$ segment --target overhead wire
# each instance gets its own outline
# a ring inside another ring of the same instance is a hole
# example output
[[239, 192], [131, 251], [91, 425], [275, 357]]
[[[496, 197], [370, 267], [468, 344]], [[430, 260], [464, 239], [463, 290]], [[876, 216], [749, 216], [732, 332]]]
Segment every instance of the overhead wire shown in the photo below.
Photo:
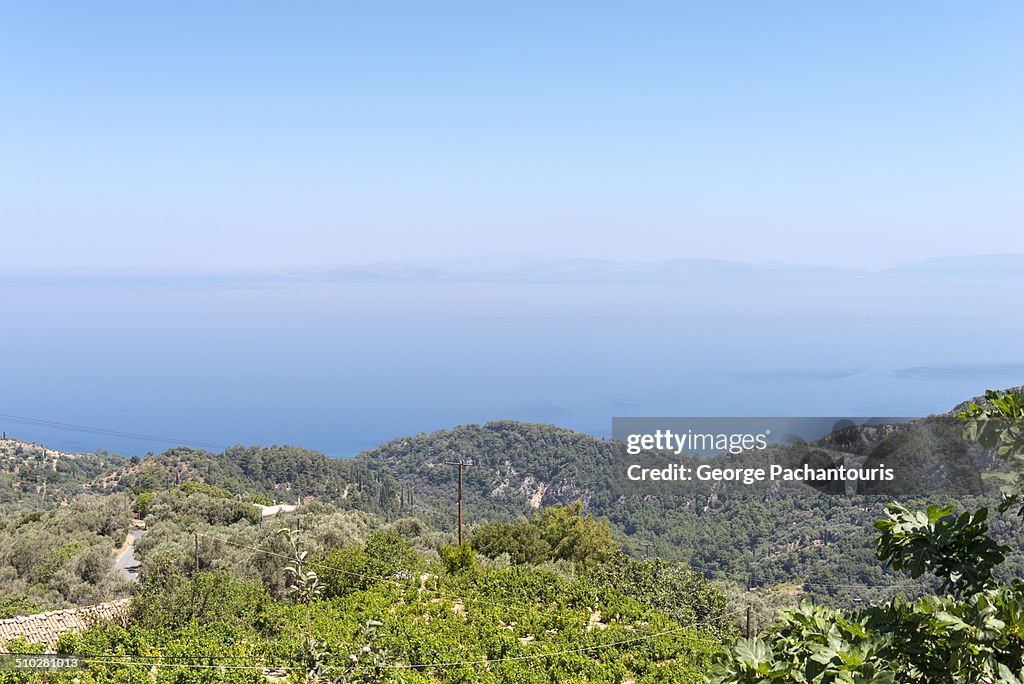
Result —
[[43, 419], [5, 414], [0, 414], [0, 421], [4, 421], [59, 430], [148, 441], [221, 450], [230, 448], [219, 444], [161, 436], [130, 432], [66, 423]]
[[[295, 671], [305, 668], [273, 664], [239, 665], [184, 662], [161, 662], [168, 659], [186, 658], [200, 660], [231, 659], [236, 660], [247, 656], [222, 656], [210, 654], [197, 654], [190, 656], [174, 656], [119, 654], [47, 654], [11, 652], [0, 656], [21, 656], [43, 658], [75, 659], [86, 664], [123, 665], [185, 669], [253, 670], [261, 671], [270, 670]], [[447, 667], [496, 664], [528, 660], [535, 660], [587, 652], [648, 641], [660, 637], [679, 633], [709, 624], [710, 620], [605, 643], [543, 652], [493, 658], [480, 658], [455, 661], [443, 661], [424, 663], [389, 663], [375, 666], [385, 669], [423, 669], [433, 667]], [[301, 656], [266, 656], [271, 660], [300, 660]], [[689, 634], [695, 641], [716, 642], [720, 639], [697, 637]], [[472, 653], [464, 651], [426, 651], [436, 654]], [[397, 657], [419, 656], [423, 653], [397, 654]], [[348, 658], [348, 655], [328, 654], [332, 658]], [[738, 611], [729, 611], [726, 615], [737, 615]], [[356, 645], [349, 642], [342, 642], [343, 645]]]

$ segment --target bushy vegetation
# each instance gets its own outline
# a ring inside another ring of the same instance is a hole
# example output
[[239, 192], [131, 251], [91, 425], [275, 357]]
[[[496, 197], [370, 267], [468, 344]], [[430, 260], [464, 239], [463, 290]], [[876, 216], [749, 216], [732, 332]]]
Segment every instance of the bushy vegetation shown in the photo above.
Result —
[[559, 560], [569, 561], [582, 567], [595, 567], [607, 561], [618, 548], [618, 544], [612, 538], [608, 522], [599, 522], [592, 515], [584, 513], [581, 503], [577, 502], [570, 506], [554, 505], [536, 513], [528, 523], [486, 523], [477, 527], [470, 538], [470, 544], [476, 549], [493, 559], [506, 553], [513, 563], [520, 564]]
[[[608, 523], [611, 535], [629, 553], [686, 562], [720, 583], [771, 594], [780, 586], [792, 587], [803, 596], [835, 606], [847, 606], [899, 596], [914, 597], [937, 589], [937, 583], [926, 574], [915, 580], [893, 575], [875, 558], [871, 523], [882, 516], [893, 495], [871, 493], [841, 496], [813, 492], [800, 483], [772, 483], [751, 486], [733, 483], [678, 482], [650, 497], [622, 482], [620, 445], [553, 426], [499, 421], [395, 440], [357, 458], [396, 483], [404, 494], [404, 515], [414, 515], [448, 531], [455, 526], [454, 469], [444, 461], [465, 461], [474, 465], [464, 470], [465, 519], [476, 529], [469, 540], [485, 555], [499, 556], [505, 548], [512, 563], [535, 562], [554, 555], [532, 519], [543, 508], [582, 502], [588, 514]], [[911, 493], [900, 498], [910, 508], [955, 504], [971, 509], [999, 505], [998, 485], [980, 480], [978, 471], [991, 466], [991, 460], [982, 449], [966, 446], [954, 416], [944, 415], [889, 429], [846, 430], [822, 445], [876, 458], [900, 459], [910, 464], [896, 470], [926, 475], [936, 481], [903, 483]], [[1012, 545], [1008, 562], [996, 571], [1005, 577], [1024, 565], [1020, 527], [1011, 520], [992, 520], [990, 534], [1001, 543]], [[772, 448], [761, 454], [718, 457], [722, 465], [761, 465], [784, 457], [784, 450]], [[933, 496], [920, 494], [932, 490], [947, 492]]]
[[[690, 585], [674, 617], [651, 606], [656, 589], [634, 581], [625, 592], [610, 582], [621, 576], [565, 573], [550, 567], [504, 567], [478, 562], [470, 545], [441, 547], [440, 552], [420, 553], [394, 530], [373, 533], [366, 541], [310, 555], [307, 550], [313, 531], [272, 535], [279, 543], [272, 552], [288, 578], [276, 589], [257, 579], [244, 580], [225, 569], [192, 571], [173, 564], [152, 570], [135, 600], [126, 626], [101, 624], [81, 634], [62, 637], [59, 651], [107, 662], [89, 663], [84, 671], [48, 678], [52, 681], [109, 682], [132, 681], [264, 681], [263, 668], [280, 668], [290, 681], [399, 682], [521, 682], [586, 681], [700, 682], [730, 629], [723, 597], [710, 585]], [[32, 676], [0, 672], [0, 681], [29, 681]]]
[[[753, 487], [726, 483], [682, 483], [653, 497], [620, 487], [623, 478], [615, 468], [619, 456], [616, 444], [552, 426], [499, 421], [392, 441], [353, 460], [335, 460], [297, 447], [235, 447], [220, 455], [182, 447], [132, 462], [127, 461], [92, 485], [106, 491], [132, 490], [136, 515], [147, 518], [157, 492], [180, 488], [217, 499], [264, 503], [322, 501], [332, 506], [381, 516], [385, 522], [405, 518], [443, 532], [455, 531], [454, 470], [444, 460], [463, 460], [474, 464], [464, 471], [465, 518], [475, 547], [487, 556], [498, 556], [507, 536], [516, 537], [510, 562], [520, 563], [568, 557], [566, 547], [555, 551], [532, 520], [539, 511], [580, 501], [589, 516], [606, 523], [610, 535], [631, 556], [645, 555], [684, 562], [725, 586], [756, 589], [764, 595], [780, 595], [776, 587], [793, 587], [801, 595], [839, 607], [902, 595], [911, 598], [937, 589], [937, 583], [926, 574], [914, 581], [888, 572], [875, 558], [870, 523], [882, 516], [891, 497], [879, 495], [833, 496], [811, 492], [801, 485]], [[899, 451], [927, 464], [933, 449], [955, 452], [960, 430], [950, 416], [939, 416], [881, 437], [851, 430], [834, 436], [833, 442], [854, 453]], [[999, 505], [999, 485], [965, 475], [962, 495], [930, 497], [908, 496], [901, 499], [910, 508], [956, 504], [968, 510]], [[1024, 564], [1020, 526], [1001, 516], [990, 521], [990, 535], [1012, 549], [997, 574], [1005, 580]], [[222, 522], [255, 513], [202, 500], [209, 512], [220, 511]], [[197, 517], [217, 522], [198, 510]]]
[[0, 607], [0, 617], [11, 617], [45, 608], [58, 608], [99, 602], [124, 591], [123, 581], [113, 570], [113, 553], [124, 541], [130, 521], [127, 500], [123, 495], [107, 496], [80, 496], [66, 506], [43, 511], [24, 513], [12, 520], [0, 531], [0, 588], [4, 597]]
[[380, 513], [394, 513], [402, 507], [400, 493], [392, 479], [385, 474], [373, 471], [364, 464], [351, 459], [331, 459], [320, 453], [292, 446], [251, 447], [235, 446], [217, 455], [197, 448], [178, 447], [124, 466], [105, 475], [98, 484], [113, 490], [129, 489], [137, 493], [183, 487], [186, 493], [200, 492], [213, 496], [237, 496], [254, 503], [269, 505], [276, 501], [296, 502], [301, 500], [324, 499], [346, 507]]
[[49, 449], [39, 445], [21, 442], [4, 437], [0, 442], [0, 510], [29, 510], [49, 507], [79, 496], [98, 478], [125, 464], [128, 460], [105, 451], [88, 454], [67, 454]]
[[[939, 581], [938, 593], [907, 602], [899, 598], [857, 610], [836, 610], [804, 602], [799, 607], [784, 611], [779, 621], [762, 637], [739, 640], [718, 666], [717, 682], [880, 682], [993, 682], [1019, 684], [1024, 668], [1024, 581], [1000, 582], [995, 571], [1004, 562], [1009, 548], [989, 536], [987, 508], [956, 514], [953, 507], [929, 506], [926, 511], [912, 511], [896, 503], [887, 507], [885, 518], [877, 522], [876, 554], [890, 567], [916, 577], [929, 573]], [[967, 422], [966, 435], [995, 447], [1010, 467], [1007, 477], [999, 477], [1004, 486], [1003, 511], [1021, 504], [1024, 455], [1024, 396], [1019, 393], [988, 393], [986, 404], [971, 404], [959, 417]]]
[[[899, 504], [880, 494], [833, 496], [795, 486], [704, 485], [654, 497], [616, 487], [616, 445], [558, 428], [502, 421], [405, 439], [345, 462], [293, 447], [237, 447], [222, 454], [180, 448], [138, 460], [98, 457], [62, 471], [59, 457], [46, 465], [64, 479], [35, 481], [43, 469], [30, 463], [5, 475], [9, 493], [0, 527], [0, 617], [135, 595], [126, 623], [104, 624], [61, 638], [59, 651], [86, 657], [85, 669], [58, 675], [0, 671], [0, 681], [128, 682], [266, 681], [267, 673], [296, 682], [699, 682], [711, 675], [717, 682], [1019, 682], [1024, 644], [1024, 589], [1019, 516], [990, 513], [1022, 509], [1024, 396], [991, 392], [984, 401], [963, 407], [961, 424], [943, 415], [903, 428], [851, 429], [825, 438], [849, 453], [911, 459], [958, 486], [952, 496], [923, 497], [911, 485]], [[113, 556], [134, 524], [145, 529], [135, 545], [142, 583], [130, 584], [113, 569]], [[469, 535], [465, 544], [454, 544], [454, 470], [444, 460], [468, 460], [464, 484]], [[298, 511], [264, 519], [256, 504], [303, 503]], [[979, 477], [972, 469], [990, 456], [1011, 466]], [[736, 639], [750, 604], [752, 639]], [[7, 650], [37, 652], [41, 646], [15, 641]], [[953, 445], [965, 435], [987, 448]], [[939, 462], [935, 449], [950, 449], [956, 458]]]

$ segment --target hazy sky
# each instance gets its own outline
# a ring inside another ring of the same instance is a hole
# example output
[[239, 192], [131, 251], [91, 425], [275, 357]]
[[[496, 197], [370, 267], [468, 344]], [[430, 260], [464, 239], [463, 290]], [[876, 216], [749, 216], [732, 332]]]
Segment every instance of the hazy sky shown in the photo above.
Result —
[[5, 267], [147, 266], [260, 267], [393, 259], [429, 259], [511, 251], [641, 260], [704, 257], [877, 266], [934, 255], [1024, 251], [1024, 4], [1017, 2], [514, 2], [139, 3], [137, 2], [11, 2], [0, 5], [0, 243]]

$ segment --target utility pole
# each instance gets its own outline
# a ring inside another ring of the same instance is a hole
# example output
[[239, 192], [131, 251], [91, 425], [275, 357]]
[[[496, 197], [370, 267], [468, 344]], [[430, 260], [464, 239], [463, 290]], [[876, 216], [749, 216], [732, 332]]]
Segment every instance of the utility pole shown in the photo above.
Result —
[[194, 529], [194, 574], [198, 574], [199, 570], [199, 542], [198, 531]]
[[459, 545], [461, 546], [463, 542], [463, 516], [462, 493], [463, 466], [472, 466], [472, 463], [467, 463], [460, 460], [459, 462], [449, 461], [443, 463], [450, 465], [458, 466], [458, 487], [457, 491], [458, 505], [458, 535]]
[[750, 639], [751, 637], [751, 620], [752, 606], [749, 597], [750, 592], [754, 592], [754, 586], [753, 567], [756, 561], [755, 550], [752, 546], [750, 563], [748, 566], [748, 602], [746, 608], [746, 619], [745, 638]]
[[641, 542], [641, 546], [645, 547], [645, 552], [644, 559], [648, 560], [652, 557], [651, 550], [654, 546], [653, 542], [645, 541], [646, 542]]

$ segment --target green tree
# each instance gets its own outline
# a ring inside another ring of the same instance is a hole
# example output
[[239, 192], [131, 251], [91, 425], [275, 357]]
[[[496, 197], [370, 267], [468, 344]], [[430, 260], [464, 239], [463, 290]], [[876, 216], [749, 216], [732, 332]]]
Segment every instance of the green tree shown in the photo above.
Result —
[[605, 521], [598, 521], [592, 515], [583, 513], [583, 507], [581, 501], [568, 506], [556, 505], [546, 508], [535, 515], [532, 524], [537, 527], [541, 538], [550, 548], [553, 559], [569, 560], [583, 567], [591, 567], [606, 561], [618, 548], [618, 544], [612, 539], [609, 524]]
[[[1004, 499], [1001, 505], [1002, 512], [1021, 502], [1024, 491], [1024, 392], [1002, 392], [989, 390], [980, 404], [971, 402], [965, 410], [958, 413], [957, 417], [965, 422], [964, 435], [967, 439], [976, 440], [983, 446], [994, 449], [1007, 465], [1007, 471], [989, 474], [991, 478], [999, 480]], [[1024, 505], [1017, 512], [1024, 518]]]
[[[913, 578], [928, 573], [940, 578], [942, 595], [928, 595], [910, 602], [897, 598], [882, 604], [853, 611], [833, 610], [807, 602], [785, 612], [764, 638], [740, 639], [716, 667], [714, 682], [866, 682], [992, 682], [1015, 684], [1024, 668], [1024, 583], [999, 584], [993, 575], [1009, 550], [988, 536], [987, 508], [954, 516], [953, 507], [930, 506], [927, 511], [913, 512], [897, 504], [887, 507], [885, 519], [877, 522], [876, 555], [894, 569], [907, 571]], [[958, 416], [965, 422], [965, 436], [979, 439], [983, 445], [994, 448], [1009, 466], [1009, 484], [1003, 509], [1020, 502], [1024, 443], [1024, 397], [1019, 393], [989, 392], [983, 405], [972, 404]]]
[[155, 497], [154, 492], [150, 491], [142, 491], [135, 499], [132, 505], [132, 511], [138, 519], [145, 519], [149, 512]]
[[420, 563], [418, 557], [410, 544], [393, 531], [377, 531], [370, 535], [365, 544], [333, 549], [320, 561], [313, 564], [320, 569], [328, 596], [342, 596], [348, 593], [364, 590], [376, 584], [407, 580], [415, 575]]
[[441, 547], [439, 553], [443, 564], [447, 573], [452, 574], [471, 574], [475, 572], [477, 568], [477, 564], [473, 547], [467, 541], [459, 545], [446, 545]]
[[482, 554], [494, 559], [506, 553], [513, 564], [536, 564], [546, 561], [551, 555], [551, 547], [543, 537], [538, 526], [527, 523], [492, 522], [481, 525], [474, 529], [468, 542]]

